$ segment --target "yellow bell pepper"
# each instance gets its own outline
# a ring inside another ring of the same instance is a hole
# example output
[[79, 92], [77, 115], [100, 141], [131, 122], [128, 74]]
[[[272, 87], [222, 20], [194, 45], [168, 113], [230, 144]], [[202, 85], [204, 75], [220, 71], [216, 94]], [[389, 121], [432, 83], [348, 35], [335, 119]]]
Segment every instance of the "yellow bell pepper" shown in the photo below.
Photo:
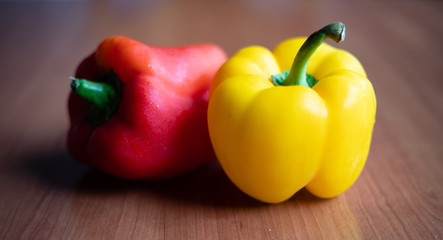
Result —
[[208, 118], [210, 136], [218, 159], [223, 169], [232, 182], [244, 192], [254, 198], [264, 202], [275, 203], [287, 200], [303, 187], [318, 197], [327, 198], [336, 196], [348, 189], [356, 180], [363, 168], [369, 151], [373, 127], [375, 122], [376, 102], [374, 91], [360, 62], [350, 53], [335, 48], [323, 42], [328, 37], [338, 42], [344, 39], [344, 25], [340, 23], [333, 23], [317, 31], [308, 38], [296, 38], [282, 42], [271, 52], [265, 48], [256, 46], [248, 47], [239, 51], [221, 67], [211, 85]]

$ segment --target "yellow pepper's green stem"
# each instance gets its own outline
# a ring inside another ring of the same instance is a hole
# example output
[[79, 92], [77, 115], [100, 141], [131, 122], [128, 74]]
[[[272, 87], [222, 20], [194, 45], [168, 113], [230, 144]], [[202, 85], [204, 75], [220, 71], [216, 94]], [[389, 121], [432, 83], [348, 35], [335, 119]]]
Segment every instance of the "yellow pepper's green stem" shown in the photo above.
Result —
[[92, 81], [84, 79], [80, 79], [72, 77], [70, 78], [72, 81], [70, 85], [73, 92], [90, 103], [89, 112], [89, 117], [93, 125], [97, 126], [103, 123], [108, 120], [116, 110], [119, 104], [121, 98], [120, 93], [120, 85], [119, 80], [116, 74], [111, 70], [110, 71], [96, 79], [98, 81]]
[[287, 77], [278, 79], [278, 77], [274, 78], [273, 75], [274, 84], [283, 86], [296, 85], [312, 87], [316, 81], [312, 76], [306, 73], [307, 66], [310, 58], [315, 51], [322, 43], [326, 38], [330, 38], [337, 42], [344, 40], [345, 34], [345, 25], [340, 22], [336, 22], [326, 26], [310, 35], [301, 47], [294, 59], [293, 63], [289, 72], [290, 73], [286, 72]]

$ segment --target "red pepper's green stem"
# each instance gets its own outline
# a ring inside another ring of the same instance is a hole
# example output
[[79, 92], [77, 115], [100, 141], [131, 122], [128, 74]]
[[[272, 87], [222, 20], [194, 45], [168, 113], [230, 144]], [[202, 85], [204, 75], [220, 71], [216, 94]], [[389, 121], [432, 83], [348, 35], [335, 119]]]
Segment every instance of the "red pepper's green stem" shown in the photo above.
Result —
[[312, 87], [308, 82], [308, 78], [312, 77], [307, 74], [306, 71], [308, 64], [310, 58], [315, 51], [322, 43], [326, 38], [330, 38], [337, 42], [337, 43], [345, 39], [345, 25], [340, 22], [336, 22], [326, 26], [310, 35], [301, 47], [296, 56], [291, 67], [289, 74], [283, 82], [277, 83], [280, 85], [287, 86], [292, 85], [296, 85]]
[[120, 102], [121, 97], [120, 90], [120, 83], [118, 78], [116, 74], [111, 70], [110, 71], [96, 79], [98, 81], [91, 81], [84, 79], [80, 79], [72, 77], [70, 79], [72, 80], [71, 85], [72, 91], [90, 103], [88, 115], [91, 122], [95, 127], [107, 121], [117, 109]]
[[71, 85], [72, 90], [78, 95], [88, 101], [94, 104], [97, 108], [102, 109], [106, 108], [115, 94], [115, 90], [108, 84], [101, 82], [95, 82], [84, 79], [80, 79], [71, 77], [70, 79], [72, 80]]

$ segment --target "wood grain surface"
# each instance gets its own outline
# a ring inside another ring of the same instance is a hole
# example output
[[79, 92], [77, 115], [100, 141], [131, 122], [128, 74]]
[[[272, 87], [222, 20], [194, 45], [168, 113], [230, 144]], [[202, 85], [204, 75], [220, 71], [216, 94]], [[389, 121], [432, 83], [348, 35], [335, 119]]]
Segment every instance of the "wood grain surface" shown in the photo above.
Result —
[[[261, 0], [255, 1], [152, 0], [148, 1], [39, 1], [0, 2], [0, 226], [0, 239], [443, 239], [443, 1], [306, 1]], [[227, 178], [216, 161], [182, 177], [162, 182], [138, 182], [115, 179], [74, 161], [66, 152], [65, 139], [68, 126], [67, 103], [69, 79], [80, 61], [94, 50], [101, 41], [110, 35], [124, 35], [148, 44], [173, 46], [210, 41], [221, 46], [230, 56], [244, 46], [261, 45], [271, 49], [284, 39], [307, 34], [333, 21], [343, 21], [347, 27], [347, 39], [338, 46], [351, 52], [361, 60], [375, 89], [378, 103], [376, 122], [368, 161], [359, 179], [348, 191], [333, 199], [317, 199], [304, 189], [285, 202], [272, 205], [260, 203], [240, 192]]]

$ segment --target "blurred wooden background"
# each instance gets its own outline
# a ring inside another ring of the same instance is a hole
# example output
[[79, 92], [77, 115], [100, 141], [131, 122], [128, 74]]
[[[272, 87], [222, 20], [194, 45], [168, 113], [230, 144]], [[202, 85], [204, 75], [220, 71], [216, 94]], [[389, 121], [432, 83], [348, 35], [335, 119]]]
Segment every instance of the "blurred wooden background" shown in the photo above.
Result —
[[[199, 0], [145, 1], [0, 1], [0, 217], [0, 239], [439, 239], [443, 237], [443, 1], [410, 0], [370, 1], [244, 0], [207, 1]], [[285, 39], [308, 34], [333, 21], [343, 21], [347, 27], [347, 39], [338, 46], [351, 52], [361, 60], [374, 86], [378, 101], [377, 118], [370, 155], [360, 178], [347, 192], [333, 199], [321, 200], [302, 190], [288, 201], [275, 205], [262, 204], [244, 195], [232, 185], [215, 162], [182, 177], [164, 182], [130, 182], [109, 177], [73, 161], [66, 152], [64, 144], [68, 123], [66, 103], [69, 90], [69, 77], [83, 58], [92, 52], [101, 41], [110, 35], [124, 35], [151, 45], [181, 45], [203, 42], [212, 42], [222, 46], [230, 56], [245, 45], [260, 45], [271, 48]]]

